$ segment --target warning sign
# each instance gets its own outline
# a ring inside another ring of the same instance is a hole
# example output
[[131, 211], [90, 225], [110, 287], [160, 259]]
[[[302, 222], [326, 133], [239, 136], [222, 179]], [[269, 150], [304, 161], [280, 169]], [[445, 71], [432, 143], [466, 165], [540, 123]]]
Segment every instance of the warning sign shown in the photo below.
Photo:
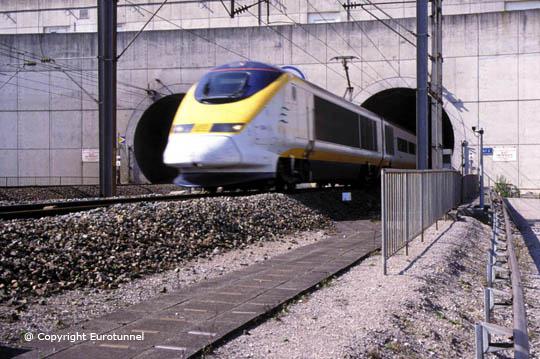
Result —
[[82, 149], [82, 162], [99, 162], [99, 149]]
[[517, 161], [517, 148], [515, 147], [493, 147], [493, 161], [498, 162], [506, 162]]

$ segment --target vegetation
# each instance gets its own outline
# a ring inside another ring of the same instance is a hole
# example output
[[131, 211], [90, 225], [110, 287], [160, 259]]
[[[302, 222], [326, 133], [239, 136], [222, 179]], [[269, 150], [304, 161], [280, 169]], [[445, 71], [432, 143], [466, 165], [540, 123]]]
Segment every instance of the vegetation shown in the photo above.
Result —
[[520, 192], [518, 188], [514, 185], [509, 182], [508, 181], [504, 176], [499, 176], [496, 182], [495, 183], [495, 188], [494, 188], [497, 193], [503, 197], [520, 197]]

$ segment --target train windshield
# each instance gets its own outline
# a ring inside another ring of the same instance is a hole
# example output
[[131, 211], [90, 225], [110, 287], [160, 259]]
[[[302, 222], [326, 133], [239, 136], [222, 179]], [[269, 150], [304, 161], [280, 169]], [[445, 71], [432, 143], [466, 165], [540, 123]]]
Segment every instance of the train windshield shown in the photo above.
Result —
[[267, 86], [282, 74], [278, 71], [258, 70], [252, 70], [244, 71], [218, 71], [210, 72], [204, 76], [198, 84], [195, 93], [196, 100], [203, 103], [226, 103], [238, 101], [248, 97]]

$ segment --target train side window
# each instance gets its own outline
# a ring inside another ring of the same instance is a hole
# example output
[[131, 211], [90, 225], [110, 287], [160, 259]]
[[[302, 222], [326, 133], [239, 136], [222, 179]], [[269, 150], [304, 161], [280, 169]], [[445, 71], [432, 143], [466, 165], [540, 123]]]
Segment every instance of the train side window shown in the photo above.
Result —
[[407, 141], [403, 139], [398, 137], [397, 140], [397, 147], [398, 151], [405, 153], [408, 153], [408, 141]]
[[394, 150], [394, 139], [393, 128], [388, 125], [385, 125], [385, 148], [386, 154], [390, 155], [394, 155], [395, 151]]
[[363, 116], [360, 116], [361, 146], [364, 149], [372, 151], [377, 151], [377, 141], [376, 126], [375, 121], [372, 120]]
[[409, 145], [408, 147], [409, 153], [415, 155], [416, 153], [416, 144], [411, 142], [409, 142], [408, 145]]
[[314, 112], [315, 117], [314, 121], [315, 139], [333, 143], [353, 147], [360, 148], [360, 131], [358, 118], [358, 114], [334, 103], [314, 95]]
[[291, 91], [292, 100], [295, 101], [297, 100], [297, 91], [295, 86], [292, 86]]

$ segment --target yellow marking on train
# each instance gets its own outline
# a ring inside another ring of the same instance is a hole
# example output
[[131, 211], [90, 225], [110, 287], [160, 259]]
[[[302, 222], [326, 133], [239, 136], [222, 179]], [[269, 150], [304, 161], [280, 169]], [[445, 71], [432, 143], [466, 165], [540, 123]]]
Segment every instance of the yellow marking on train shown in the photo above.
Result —
[[191, 132], [195, 132], [198, 124], [219, 123], [242, 123], [247, 124], [264, 109], [264, 107], [289, 81], [289, 74], [283, 74], [277, 79], [262, 90], [247, 98], [236, 102], [221, 104], [207, 104], [198, 102], [194, 96], [196, 84], [192, 86], [183, 99], [175, 115], [172, 125], [187, 124], [196, 124]]
[[[328, 162], [334, 162], [356, 164], [368, 164], [385, 167], [391, 164], [388, 160], [383, 160], [381, 163], [380, 157], [371, 158], [359, 155], [345, 154], [326, 151], [312, 151], [307, 159], [312, 160]], [[286, 151], [280, 154], [280, 157], [287, 158], [304, 159], [305, 149], [301, 148], [294, 148]], [[415, 168], [414, 164], [400, 162], [399, 165], [400, 168]], [[394, 162], [392, 167], [395, 167], [399, 163]]]
[[191, 132], [194, 133], [205, 133], [210, 132], [211, 126], [212, 128], [212, 123], [195, 123], [195, 124]]

